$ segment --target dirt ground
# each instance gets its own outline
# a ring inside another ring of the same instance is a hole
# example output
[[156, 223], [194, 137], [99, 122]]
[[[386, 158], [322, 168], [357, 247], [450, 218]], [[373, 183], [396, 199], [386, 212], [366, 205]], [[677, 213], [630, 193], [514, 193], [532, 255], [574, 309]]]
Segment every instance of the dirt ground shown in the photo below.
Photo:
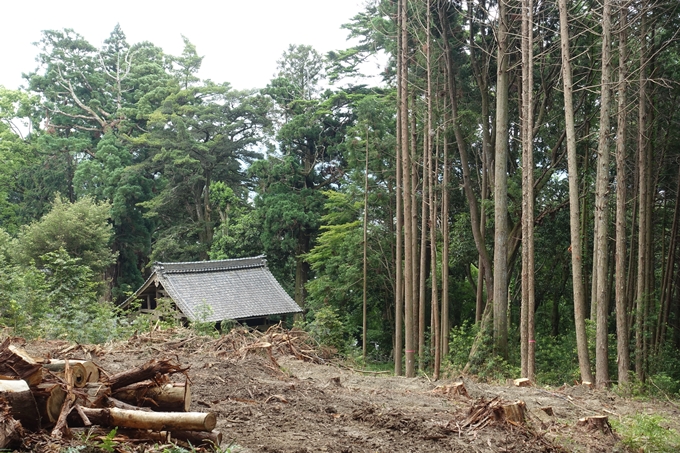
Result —
[[[579, 418], [605, 414], [611, 420], [637, 413], [659, 414], [680, 424], [678, 405], [672, 401], [641, 401], [622, 398], [612, 393], [574, 385], [555, 389], [482, 384], [464, 376], [432, 382], [424, 376], [412, 379], [358, 371], [321, 357], [305, 340], [282, 331], [267, 335], [235, 331], [219, 339], [201, 338], [185, 332], [144, 334], [122, 343], [100, 346], [78, 346], [56, 341], [29, 342], [22, 347], [35, 357], [92, 359], [108, 374], [123, 371], [155, 358], [170, 357], [189, 369], [185, 375], [175, 375], [173, 379], [182, 382], [188, 377], [191, 384], [191, 411], [214, 412], [217, 416], [217, 428], [223, 435], [222, 449], [231, 444], [233, 452], [347, 452], [625, 452], [616, 432], [607, 433], [577, 425]], [[474, 418], [471, 413], [493, 400], [507, 405], [520, 400], [526, 404], [526, 423], [521, 424], [495, 419], [489, 411]], [[468, 396], [446, 394], [447, 386], [463, 381]]]

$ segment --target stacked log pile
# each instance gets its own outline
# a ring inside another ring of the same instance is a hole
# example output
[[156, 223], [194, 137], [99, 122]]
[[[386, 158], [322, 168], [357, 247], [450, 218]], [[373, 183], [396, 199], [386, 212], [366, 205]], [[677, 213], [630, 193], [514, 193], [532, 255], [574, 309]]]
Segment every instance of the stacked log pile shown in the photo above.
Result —
[[[108, 374], [89, 360], [61, 360], [32, 358], [8, 339], [0, 343], [0, 449], [7, 447], [27, 432], [49, 431], [51, 437], [59, 440], [83, 429], [106, 434], [117, 427], [117, 435], [154, 442], [171, 440], [180, 443], [190, 443], [194, 446], [203, 445], [220, 446], [221, 434], [215, 430], [216, 418], [214, 413], [190, 412], [191, 392], [186, 369], [172, 359], [153, 359], [138, 367], [114, 374]], [[171, 382], [172, 375], [184, 375], [184, 382]]]

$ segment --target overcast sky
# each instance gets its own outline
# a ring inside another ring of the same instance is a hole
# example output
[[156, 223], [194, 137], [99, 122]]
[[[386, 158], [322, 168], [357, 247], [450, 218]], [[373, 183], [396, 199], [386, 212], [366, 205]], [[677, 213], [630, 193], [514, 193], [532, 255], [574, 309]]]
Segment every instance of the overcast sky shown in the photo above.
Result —
[[199, 76], [217, 82], [230, 82], [235, 89], [262, 88], [273, 78], [277, 61], [290, 43], [311, 45], [320, 52], [349, 47], [346, 30], [339, 28], [362, 9], [367, 0], [190, 0], [178, 1], [140, 0], [111, 0], [95, 2], [88, 0], [35, 0], [28, 2], [13, 0], [2, 0], [0, 8], [3, 24], [0, 28], [0, 84], [13, 90], [25, 83], [20, 74], [33, 71], [36, 67], [35, 57], [39, 49], [31, 44], [41, 39], [41, 30], [71, 28], [82, 35], [94, 46], [99, 47], [119, 22], [130, 44], [145, 41], [151, 42], [170, 54], [179, 55], [183, 49], [182, 35], [188, 37], [204, 60]]

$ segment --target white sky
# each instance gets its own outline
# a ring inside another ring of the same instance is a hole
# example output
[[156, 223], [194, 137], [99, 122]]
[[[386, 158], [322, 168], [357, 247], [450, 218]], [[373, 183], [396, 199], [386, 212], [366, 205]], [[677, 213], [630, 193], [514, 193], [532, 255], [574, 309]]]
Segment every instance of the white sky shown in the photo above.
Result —
[[90, 0], [33, 0], [25, 3], [15, 0], [2, 0], [0, 6], [3, 24], [0, 28], [0, 85], [13, 90], [26, 83], [20, 75], [35, 70], [38, 49], [31, 44], [41, 38], [41, 30], [71, 28], [82, 35], [95, 47], [99, 47], [119, 22], [130, 44], [148, 40], [169, 54], [180, 55], [183, 49], [182, 33], [196, 46], [198, 54], [204, 57], [199, 77], [217, 82], [230, 82], [235, 89], [262, 88], [273, 78], [277, 60], [290, 44], [312, 45], [320, 53], [351, 46], [347, 39], [347, 31], [339, 27], [362, 10], [366, 0], [191, 0], [178, 1], [140, 0], [112, 0], [95, 2]]

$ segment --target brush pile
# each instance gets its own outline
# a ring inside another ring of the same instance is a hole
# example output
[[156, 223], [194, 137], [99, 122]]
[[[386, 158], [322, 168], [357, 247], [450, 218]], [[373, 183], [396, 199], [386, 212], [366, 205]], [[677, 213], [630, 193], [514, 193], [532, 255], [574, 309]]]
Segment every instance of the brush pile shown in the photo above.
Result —
[[[172, 359], [153, 359], [138, 367], [113, 374], [107, 373], [89, 360], [58, 360], [32, 357], [11, 343], [9, 338], [0, 344], [0, 449], [11, 446], [27, 434], [47, 431], [55, 442], [84, 430], [91, 434], [107, 436], [115, 427], [116, 436], [123, 436], [137, 441], [160, 442], [174, 441], [194, 445], [220, 445], [222, 434], [215, 430], [217, 416], [210, 412], [189, 412], [191, 392], [187, 369]], [[180, 382], [177, 376], [184, 377]]]

